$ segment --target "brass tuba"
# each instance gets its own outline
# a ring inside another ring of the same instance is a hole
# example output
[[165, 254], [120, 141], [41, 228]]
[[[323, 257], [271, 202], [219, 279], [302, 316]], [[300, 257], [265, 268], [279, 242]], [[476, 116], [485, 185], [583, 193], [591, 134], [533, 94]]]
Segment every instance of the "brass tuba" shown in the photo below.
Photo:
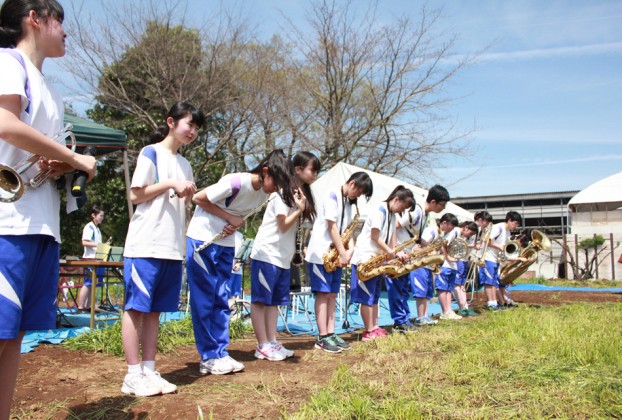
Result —
[[545, 252], [551, 250], [551, 242], [547, 235], [540, 231], [534, 229], [531, 233], [531, 241], [525, 248], [520, 251], [519, 257], [525, 259], [525, 261], [517, 260], [507, 262], [501, 269], [499, 282], [501, 286], [505, 286], [511, 283], [525, 273], [529, 267], [537, 260], [539, 250], [541, 250]]
[[518, 241], [513, 240], [508, 242], [504, 245], [503, 252], [500, 254], [499, 259], [501, 263], [505, 263], [510, 259], [514, 259], [520, 257], [522, 247]]
[[[5, 202], [7, 203], [14, 202], [21, 198], [26, 188], [37, 188], [44, 184], [48, 179], [53, 171], [49, 170], [40, 170], [32, 178], [25, 180], [20, 177], [37, 162], [42, 158], [39, 155], [29, 154], [29, 156], [13, 167], [5, 164], [0, 164], [0, 202]], [[71, 150], [75, 152], [76, 144], [76, 140], [74, 134], [70, 131], [73, 127], [72, 124], [67, 124], [62, 131], [57, 134], [52, 140], [65, 146], [67, 137], [71, 139]]]
[[[324, 269], [328, 272], [332, 272], [336, 270], [338, 266], [339, 260], [339, 254], [338, 250], [334, 246], [334, 244], [331, 244], [329, 251], [323, 255], [323, 259]], [[359, 220], [360, 216], [358, 206], [356, 206], [356, 215], [341, 235], [340, 240], [346, 250], [349, 248], [349, 242], [353, 235]]]

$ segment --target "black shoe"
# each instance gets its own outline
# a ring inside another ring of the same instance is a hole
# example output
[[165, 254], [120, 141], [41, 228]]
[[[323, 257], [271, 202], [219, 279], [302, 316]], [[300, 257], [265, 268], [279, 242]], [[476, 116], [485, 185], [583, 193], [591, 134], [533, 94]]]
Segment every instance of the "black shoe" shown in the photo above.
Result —
[[408, 322], [400, 324], [394, 325], [393, 330], [395, 332], [405, 333], [412, 332], [417, 332], [417, 327], [411, 323]]
[[76, 311], [76, 313], [81, 314], [89, 314], [91, 312], [90, 308], [77, 308]]

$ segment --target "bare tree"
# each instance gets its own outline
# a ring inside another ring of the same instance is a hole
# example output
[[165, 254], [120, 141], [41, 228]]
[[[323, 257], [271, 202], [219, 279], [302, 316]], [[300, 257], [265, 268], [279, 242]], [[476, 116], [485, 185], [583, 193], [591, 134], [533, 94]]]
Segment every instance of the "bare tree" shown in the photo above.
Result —
[[306, 134], [306, 141], [321, 153], [321, 158], [326, 166], [345, 161], [390, 175], [400, 174], [414, 180], [421, 179], [421, 172], [431, 173], [443, 154], [468, 154], [467, 133], [457, 133], [442, 112], [448, 100], [441, 96], [443, 87], [468, 62], [468, 58], [455, 59], [450, 55], [454, 40], [436, 32], [440, 11], [430, 11], [423, 7], [416, 23], [409, 17], [401, 17], [386, 25], [379, 24], [375, 3], [370, 5], [360, 17], [356, 15], [350, 2], [342, 7], [330, 0], [320, 0], [313, 3], [308, 16], [313, 35], [306, 34], [293, 22], [289, 20], [292, 36], [289, 41], [297, 46], [291, 57], [292, 67], [296, 69], [297, 83], [313, 101], [316, 111], [312, 115], [314, 128]]

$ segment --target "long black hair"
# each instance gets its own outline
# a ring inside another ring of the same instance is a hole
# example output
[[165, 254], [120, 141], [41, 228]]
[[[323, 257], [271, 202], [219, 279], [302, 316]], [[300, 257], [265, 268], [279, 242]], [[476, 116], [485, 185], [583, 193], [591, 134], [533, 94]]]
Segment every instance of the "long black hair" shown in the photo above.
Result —
[[276, 190], [279, 191], [284, 203], [289, 207], [293, 207], [295, 204], [293, 196], [294, 189], [293, 184], [294, 175], [292, 169], [292, 164], [285, 155], [282, 149], [276, 149], [271, 152], [254, 168], [248, 172], [259, 175], [261, 184], [263, 184], [263, 174], [262, 169], [267, 167], [267, 174], [273, 178]]
[[[178, 102], [173, 105], [164, 119], [172, 118], [176, 124], [180, 120], [190, 115], [192, 116], [191, 123], [196, 124], [200, 129], [205, 123], [205, 117], [202, 111], [199, 110], [191, 104], [184, 102]], [[149, 138], [149, 143], [152, 144], [160, 142], [169, 135], [169, 126], [165, 124], [156, 128]]]
[[23, 19], [29, 15], [30, 11], [34, 11], [40, 19], [46, 19], [51, 18], [56, 19], [62, 23], [64, 19], [64, 11], [61, 5], [55, 0], [5, 0], [0, 9], [0, 47], [9, 48], [14, 48], [24, 35], [22, 25]]
[[401, 201], [405, 201], [410, 203], [409, 207], [411, 212], [415, 210], [416, 203], [413, 192], [407, 188], [402, 185], [398, 185], [390, 194], [389, 197], [384, 201], [388, 204], [392, 200], [397, 197]]
[[[316, 210], [313, 196], [310, 185], [301, 182], [298, 177], [295, 177], [298, 185], [297, 186], [303, 193], [306, 199], [306, 207], [302, 214], [303, 219], [313, 222], [316, 215]], [[294, 174], [296, 167], [306, 168], [310, 163], [313, 169], [317, 174], [321, 169], [321, 164], [318, 158], [313, 153], [306, 151], [300, 151], [292, 158], [292, 164], [294, 168]]]

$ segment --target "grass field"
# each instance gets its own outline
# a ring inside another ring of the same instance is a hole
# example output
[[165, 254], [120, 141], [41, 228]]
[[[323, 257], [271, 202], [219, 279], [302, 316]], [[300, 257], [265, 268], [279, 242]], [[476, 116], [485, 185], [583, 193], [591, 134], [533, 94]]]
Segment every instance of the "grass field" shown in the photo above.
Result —
[[458, 418], [540, 418], [544, 417], [585, 418], [622, 417], [622, 306], [618, 304], [573, 304], [538, 308], [523, 307], [513, 310], [486, 314], [470, 322], [443, 324], [409, 335], [391, 335], [386, 339], [359, 346], [353, 351], [364, 355], [363, 360], [350, 367], [342, 366], [291, 418], [371, 419]]

